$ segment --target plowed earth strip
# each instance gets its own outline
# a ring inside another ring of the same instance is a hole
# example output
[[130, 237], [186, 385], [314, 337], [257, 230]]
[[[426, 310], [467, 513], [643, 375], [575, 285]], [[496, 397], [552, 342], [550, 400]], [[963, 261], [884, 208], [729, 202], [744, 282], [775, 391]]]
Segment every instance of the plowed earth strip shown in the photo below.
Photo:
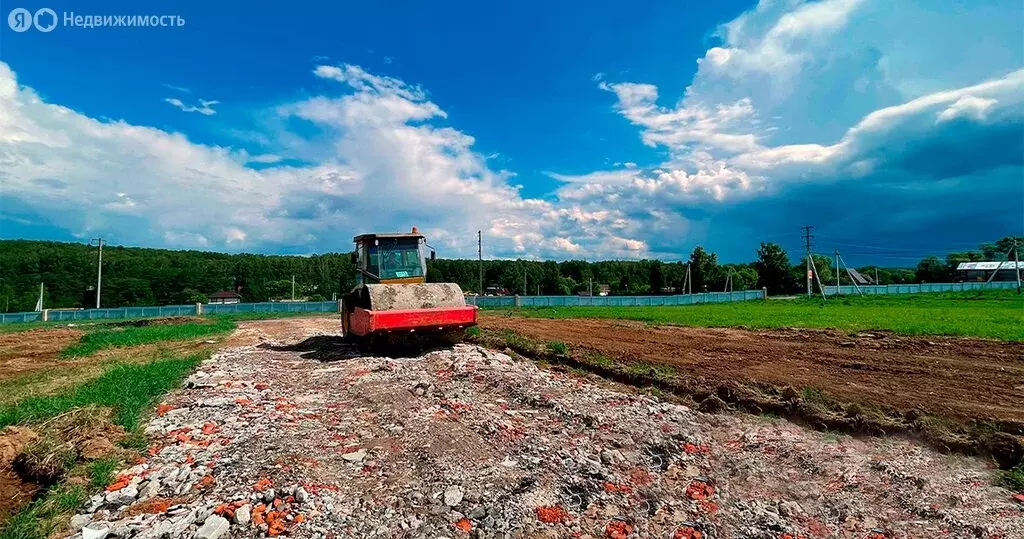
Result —
[[677, 368], [682, 376], [709, 389], [732, 382], [748, 382], [769, 385], [818, 388], [828, 396], [845, 401], [896, 407], [901, 410], [916, 409], [930, 414], [959, 419], [998, 419], [1017, 423], [1024, 422], [1024, 343], [937, 337], [905, 337], [883, 332], [864, 333], [851, 336], [839, 331], [796, 329], [757, 331], [723, 328], [651, 327], [635, 322], [583, 319], [561, 320], [509, 317], [485, 313], [480, 324], [487, 329], [510, 329], [537, 341], [561, 341], [573, 348], [590, 350], [620, 360], [670, 365]]

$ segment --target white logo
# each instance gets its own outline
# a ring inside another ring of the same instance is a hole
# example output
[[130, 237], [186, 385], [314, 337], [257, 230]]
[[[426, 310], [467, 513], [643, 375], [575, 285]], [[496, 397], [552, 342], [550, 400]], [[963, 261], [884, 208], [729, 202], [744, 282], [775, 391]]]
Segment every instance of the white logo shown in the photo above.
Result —
[[30, 11], [24, 8], [15, 8], [9, 13], [8, 20], [9, 27], [16, 32], [23, 32], [28, 30], [33, 24], [33, 17]]
[[58, 25], [57, 14], [53, 9], [47, 8], [42, 8], [36, 11], [34, 15], [27, 9], [23, 8], [15, 8], [9, 13], [8, 20], [8, 24], [11, 29], [17, 32], [24, 32], [28, 30], [33, 26], [39, 31], [44, 33], [52, 31]]
[[[53, 9], [47, 8], [41, 8], [34, 13], [33, 21], [37, 30], [44, 33], [52, 31], [57, 25], [57, 14]], [[44, 17], [41, 20], [41, 15], [49, 15], [48, 19]], [[48, 21], [49, 25], [45, 25]]]

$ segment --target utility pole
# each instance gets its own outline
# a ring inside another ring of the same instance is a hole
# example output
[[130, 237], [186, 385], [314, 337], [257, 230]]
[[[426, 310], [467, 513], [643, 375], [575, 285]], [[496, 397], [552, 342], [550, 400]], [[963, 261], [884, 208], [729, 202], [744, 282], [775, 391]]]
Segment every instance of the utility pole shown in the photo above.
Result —
[[804, 232], [805, 246], [805, 254], [807, 262], [807, 269], [806, 286], [807, 296], [810, 297], [812, 293], [812, 275], [813, 277], [811, 255], [812, 237], [811, 233], [814, 227], [810, 225], [806, 225], [802, 227]]
[[880, 284], [879, 282], [878, 273], [878, 269], [877, 264], [874, 268], [875, 279], [875, 283], [874, 283], [876, 286]]
[[1017, 287], [1018, 295], [1021, 295], [1021, 280], [1020, 265], [1018, 255], [1018, 246], [1017, 241], [1018, 240], [1014, 239], [1013, 249], [1015, 266], [1015, 272], [1017, 283]]
[[90, 245], [94, 242], [96, 242], [98, 246], [98, 270], [97, 275], [96, 298], [96, 309], [101, 308], [101, 294], [102, 272], [102, 253], [104, 241], [101, 237], [91, 240]]
[[484, 296], [483, 279], [482, 251], [482, 231], [478, 229], [478, 261], [479, 283], [479, 294]]
[[527, 294], [527, 268], [525, 262], [523, 265], [523, 295], [526, 296]]
[[292, 277], [291, 290], [291, 299], [294, 303], [295, 299], [295, 278], [294, 273]]
[[840, 287], [839, 289], [840, 283], [840, 258], [838, 249], [836, 249], [835, 252], [836, 277], [836, 296], [840, 295]]

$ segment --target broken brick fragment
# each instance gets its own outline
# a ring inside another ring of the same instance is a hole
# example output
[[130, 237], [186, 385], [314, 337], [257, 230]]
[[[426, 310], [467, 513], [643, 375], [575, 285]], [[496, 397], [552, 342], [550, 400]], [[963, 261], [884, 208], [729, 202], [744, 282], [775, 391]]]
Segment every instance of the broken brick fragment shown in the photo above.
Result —
[[694, 479], [686, 489], [686, 497], [695, 501], [703, 501], [708, 499], [713, 495], [714, 487], [706, 481], [698, 479]]
[[536, 517], [542, 522], [550, 524], [560, 523], [569, 519], [569, 514], [565, 509], [559, 506], [543, 506], [535, 508]]
[[627, 522], [619, 520], [613, 520], [608, 523], [605, 530], [605, 536], [609, 539], [626, 539], [633, 533], [633, 527]]
[[684, 525], [676, 530], [671, 539], [705, 539], [705, 534], [694, 526], [684, 524]]

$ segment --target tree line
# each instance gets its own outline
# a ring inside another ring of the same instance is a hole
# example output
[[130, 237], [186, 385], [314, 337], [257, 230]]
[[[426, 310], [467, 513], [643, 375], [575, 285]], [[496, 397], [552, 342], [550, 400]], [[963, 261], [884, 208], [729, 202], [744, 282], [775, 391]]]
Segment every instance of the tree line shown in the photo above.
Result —
[[[349, 252], [306, 256], [235, 254], [113, 246], [105, 246], [103, 254], [102, 305], [106, 307], [184, 304], [205, 301], [208, 294], [224, 290], [237, 291], [245, 302], [273, 301], [291, 298], [293, 276], [296, 299], [327, 300], [351, 289], [357, 281]], [[806, 267], [802, 257], [794, 261], [778, 243], [761, 243], [751, 263], [720, 264], [716, 254], [698, 246], [691, 253], [687, 262], [665, 262], [653, 260], [587, 262], [578, 260], [561, 261], [491, 260], [482, 261], [484, 289], [503, 293], [557, 295], [597, 292], [605, 284], [613, 295], [684, 293], [684, 283], [692, 292], [724, 291], [728, 282], [733, 290], [767, 288], [771, 295], [796, 293], [804, 288]], [[87, 308], [95, 305], [97, 249], [86, 244], [4, 239], [0, 243], [0, 307], [5, 312], [31, 311], [35, 307], [41, 281], [44, 287], [44, 305], [48, 308]], [[1015, 238], [1008, 237], [970, 251], [923, 259], [915, 268], [889, 268], [861, 267], [857, 270], [870, 277], [878, 276], [879, 284], [956, 281], [955, 265], [963, 261], [1004, 260]], [[428, 262], [429, 282], [456, 282], [467, 292], [480, 292], [480, 261], [464, 259], [439, 259]], [[815, 265], [824, 284], [835, 284], [833, 258], [814, 254]], [[849, 285], [849, 278], [843, 270], [839, 282]], [[690, 282], [686, 281], [687, 263], [690, 269]], [[1017, 239], [1024, 247], [1024, 238]]]

